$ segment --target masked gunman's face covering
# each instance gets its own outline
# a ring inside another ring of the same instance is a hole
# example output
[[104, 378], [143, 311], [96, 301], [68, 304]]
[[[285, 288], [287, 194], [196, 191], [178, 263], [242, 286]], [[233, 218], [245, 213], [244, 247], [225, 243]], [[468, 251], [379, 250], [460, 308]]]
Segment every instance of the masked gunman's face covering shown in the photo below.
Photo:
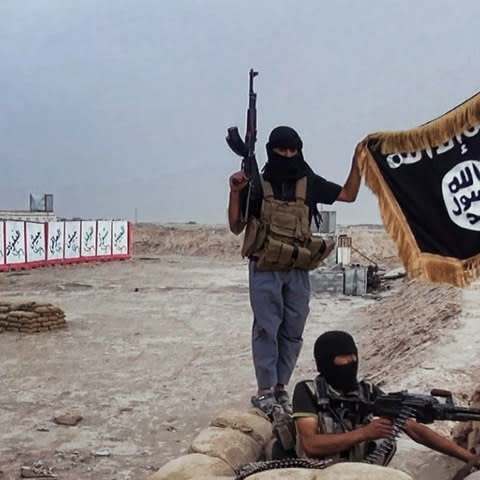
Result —
[[[336, 390], [345, 393], [349, 392], [357, 388], [358, 356], [357, 348], [353, 339], [347, 332], [339, 331], [329, 331], [320, 336], [315, 343], [314, 353], [317, 369], [324, 377], [327, 382]], [[344, 355], [351, 356], [350, 361], [338, 362], [342, 364], [335, 363], [335, 357]]]
[[299, 152], [295, 149], [286, 148], [280, 147], [277, 147], [273, 148], [273, 153], [289, 158], [295, 157], [298, 153]]
[[[295, 130], [286, 126], [275, 127], [270, 134], [269, 141], [266, 146], [268, 160], [263, 171], [265, 180], [275, 183], [279, 183], [298, 180], [307, 174], [308, 167], [303, 158], [302, 150], [303, 144], [301, 138]], [[296, 155], [290, 157], [282, 155], [273, 150], [277, 148], [292, 150], [297, 150]]]

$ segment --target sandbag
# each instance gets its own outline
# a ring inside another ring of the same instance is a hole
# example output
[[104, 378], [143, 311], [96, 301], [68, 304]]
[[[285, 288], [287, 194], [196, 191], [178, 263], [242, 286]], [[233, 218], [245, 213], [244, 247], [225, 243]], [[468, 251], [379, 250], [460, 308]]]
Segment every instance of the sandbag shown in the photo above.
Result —
[[263, 456], [263, 445], [261, 445], [251, 437], [239, 431], [230, 428], [208, 427], [200, 432], [198, 436], [193, 440], [188, 453], [200, 453], [214, 457], [220, 458], [228, 463], [232, 468], [237, 469], [242, 465], [257, 461]]
[[480, 480], [480, 471], [477, 471], [467, 476], [464, 480]]
[[219, 458], [197, 453], [182, 456], [170, 461], [152, 475], [148, 476], [145, 480], [186, 480], [214, 478], [234, 479], [234, 471], [225, 461]]
[[[454, 442], [471, 452], [480, 452], [480, 421], [468, 421], [466, 422], [461, 422], [456, 424], [451, 433]], [[470, 406], [473, 408], [480, 408], [480, 386], [477, 386], [470, 399]]]
[[451, 433], [453, 441], [462, 447], [469, 451], [480, 451], [480, 422], [476, 421], [468, 421], [466, 422], [462, 422], [458, 424], [453, 428]]
[[262, 445], [262, 446], [268, 442], [272, 436], [272, 426], [270, 421], [266, 417], [262, 417], [254, 413], [236, 410], [234, 409], [226, 409], [214, 417], [210, 424], [212, 427], [228, 427], [232, 429], [237, 430], [249, 436]]
[[295, 468], [271, 470], [257, 473], [246, 478], [246, 480], [414, 480], [410, 476], [403, 472], [387, 467], [358, 463], [339, 463], [320, 470]]

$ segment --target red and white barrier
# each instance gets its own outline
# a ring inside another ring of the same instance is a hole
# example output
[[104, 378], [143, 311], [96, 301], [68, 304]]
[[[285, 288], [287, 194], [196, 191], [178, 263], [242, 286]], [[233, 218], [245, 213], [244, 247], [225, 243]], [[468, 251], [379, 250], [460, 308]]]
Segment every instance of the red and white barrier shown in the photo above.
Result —
[[58, 263], [62, 264], [102, 260], [130, 259], [131, 255], [131, 225], [128, 221], [118, 220], [54, 221], [45, 223], [39, 223], [23, 221], [8, 221], [0, 221], [0, 270], [8, 270], [22, 268], [29, 268]]

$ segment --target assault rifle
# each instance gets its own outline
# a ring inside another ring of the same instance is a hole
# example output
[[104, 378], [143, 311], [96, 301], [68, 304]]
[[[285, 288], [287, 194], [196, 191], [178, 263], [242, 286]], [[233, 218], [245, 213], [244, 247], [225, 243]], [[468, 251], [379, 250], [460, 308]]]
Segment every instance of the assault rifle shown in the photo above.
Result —
[[262, 198], [262, 190], [257, 162], [255, 155], [255, 143], [257, 138], [256, 105], [256, 94], [253, 90], [253, 85], [254, 77], [259, 74], [252, 69], [249, 71], [249, 98], [247, 114], [245, 140], [242, 140], [237, 127], [228, 127], [226, 141], [233, 152], [242, 157], [241, 169], [249, 180], [246, 205], [246, 209], [244, 215], [244, 221], [248, 221], [249, 207], [250, 201], [252, 197], [257, 198]]
[[[459, 407], [454, 404], [451, 391], [439, 389], [432, 389], [430, 395], [412, 394], [405, 391], [378, 395], [374, 401], [366, 401], [362, 400], [357, 397], [340, 397], [331, 400], [331, 405], [343, 407], [363, 415], [370, 414], [380, 417], [395, 418], [403, 412], [407, 416], [411, 418], [415, 418], [418, 422], [426, 424], [432, 423], [437, 420], [468, 421], [480, 421], [480, 408]], [[443, 403], [438, 399], [444, 399]]]

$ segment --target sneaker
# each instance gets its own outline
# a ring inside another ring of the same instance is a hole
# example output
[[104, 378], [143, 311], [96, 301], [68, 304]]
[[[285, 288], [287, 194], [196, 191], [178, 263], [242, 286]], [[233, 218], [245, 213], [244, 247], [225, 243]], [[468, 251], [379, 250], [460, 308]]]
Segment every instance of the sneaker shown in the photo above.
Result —
[[291, 405], [289, 396], [287, 391], [282, 389], [283, 390], [275, 390], [274, 395], [274, 397], [276, 401], [282, 408], [285, 413], [292, 414], [292, 405]]
[[271, 392], [261, 395], [252, 396], [251, 401], [252, 405], [260, 410], [266, 414], [266, 415], [271, 416], [273, 412], [275, 404], [275, 398], [273, 392]]

